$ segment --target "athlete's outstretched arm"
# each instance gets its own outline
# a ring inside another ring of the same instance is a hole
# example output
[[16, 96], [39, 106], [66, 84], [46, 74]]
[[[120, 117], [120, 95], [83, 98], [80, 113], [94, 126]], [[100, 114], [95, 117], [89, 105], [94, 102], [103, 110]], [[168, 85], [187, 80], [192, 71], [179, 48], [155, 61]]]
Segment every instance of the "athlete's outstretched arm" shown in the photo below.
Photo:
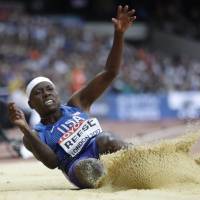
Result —
[[39, 138], [30, 128], [25, 119], [24, 114], [20, 109], [18, 109], [14, 103], [10, 103], [9, 106], [9, 116], [12, 123], [19, 127], [19, 128], [22, 132], [24, 134], [23, 138], [23, 142], [26, 148], [32, 152], [35, 157], [39, 160], [46, 166], [51, 169], [53, 169], [57, 167], [58, 163], [57, 157], [55, 153], [45, 144], [41, 142]]
[[123, 50], [124, 36], [124, 34], [126, 31], [132, 24], [135, 21], [136, 17], [134, 16], [135, 10], [129, 10], [129, 8], [127, 5], [123, 7], [122, 6], [118, 6], [117, 14], [117, 18], [112, 18], [112, 21], [114, 25], [115, 30], [114, 33], [113, 45], [110, 52], [109, 56], [108, 56], [105, 68], [99, 73], [83, 88], [74, 94], [70, 99], [68, 103], [70, 105], [77, 106], [81, 108], [86, 111], [89, 111], [90, 107], [95, 100], [105, 91], [114, 79], [118, 74], [120, 68]]

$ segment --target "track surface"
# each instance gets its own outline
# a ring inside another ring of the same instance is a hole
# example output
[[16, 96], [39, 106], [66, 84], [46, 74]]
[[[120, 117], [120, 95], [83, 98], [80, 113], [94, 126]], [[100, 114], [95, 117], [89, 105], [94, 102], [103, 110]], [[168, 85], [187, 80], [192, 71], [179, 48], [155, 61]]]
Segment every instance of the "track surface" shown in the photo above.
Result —
[[[41, 164], [33, 159], [24, 161], [19, 159], [5, 159], [0, 161], [0, 200], [34, 200], [39, 199], [44, 200], [48, 199], [60, 200], [68, 199], [73, 200], [74, 199], [89, 200], [97, 199], [108, 200], [114, 199], [121, 200], [149, 200], [153, 199], [158, 200], [166, 200], [170, 199], [183, 200], [200, 200], [200, 188], [193, 188], [189, 190], [174, 189], [170, 190], [139, 190], [113, 191], [109, 188], [96, 189], [90, 190], [79, 190], [68, 182], [61, 172], [57, 170], [49, 170]], [[108, 130], [117, 133], [128, 141], [131, 141], [136, 143], [140, 143], [156, 141], [163, 138], [172, 138], [190, 131], [192, 132], [199, 129], [199, 123], [192, 124], [186, 124], [182, 122], [148, 123], [120, 123], [110, 122], [108, 123], [103, 123], [104, 130]], [[3, 150], [6, 158], [10, 156], [10, 152], [7, 151], [8, 147], [4, 143], [4, 148], [1, 144], [1, 157]], [[10, 137], [20, 137], [19, 133], [15, 130], [10, 130]], [[198, 144], [193, 148], [193, 152], [200, 152], [200, 144]]]

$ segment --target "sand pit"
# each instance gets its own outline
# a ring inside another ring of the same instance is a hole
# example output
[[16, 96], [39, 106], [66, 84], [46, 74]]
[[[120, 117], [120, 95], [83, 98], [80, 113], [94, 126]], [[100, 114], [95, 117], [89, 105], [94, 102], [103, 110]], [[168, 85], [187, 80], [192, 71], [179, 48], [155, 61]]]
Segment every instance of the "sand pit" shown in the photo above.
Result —
[[[182, 200], [200, 200], [200, 165], [188, 153], [192, 144], [196, 141], [199, 136], [199, 133], [184, 137], [148, 146], [143, 145], [127, 151], [121, 151], [111, 155], [103, 156], [102, 159], [107, 167], [108, 171], [107, 175], [100, 180], [101, 187], [97, 189], [92, 189], [78, 190], [66, 180], [60, 171], [56, 170], [49, 170], [38, 162], [23, 161], [15, 163], [0, 164], [0, 200], [22, 200], [23, 198], [33, 200], [40, 198], [41, 200], [52, 199], [56, 200], [59, 199], [79, 199], [84, 200], [88, 199], [92, 200], [94, 199], [109, 200], [113, 199], [126, 200], [167, 200], [171, 199]], [[125, 166], [120, 164], [123, 159]], [[128, 189], [130, 188], [138, 188], [136, 189]]]
[[190, 134], [171, 140], [167, 140], [161, 141], [156, 144], [146, 145], [142, 145], [136, 146], [127, 150], [122, 150], [115, 153], [102, 156], [102, 160], [107, 169], [107, 174], [101, 178], [99, 182], [98, 187], [107, 186], [109, 185], [114, 188], [117, 189], [121, 188], [126, 189], [152, 189], [173, 187], [177, 187], [177, 185], [190, 185], [192, 184], [200, 190], [200, 171], [199, 158], [195, 158], [191, 155], [189, 153], [192, 146], [200, 137], [200, 133], [193, 133], [195, 134]]

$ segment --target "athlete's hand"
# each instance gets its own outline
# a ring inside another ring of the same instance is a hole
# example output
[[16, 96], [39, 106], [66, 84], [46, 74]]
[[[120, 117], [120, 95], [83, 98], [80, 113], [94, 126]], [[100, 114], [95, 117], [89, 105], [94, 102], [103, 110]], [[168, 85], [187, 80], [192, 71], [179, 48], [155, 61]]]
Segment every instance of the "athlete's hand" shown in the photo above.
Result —
[[136, 16], [134, 16], [135, 11], [134, 9], [130, 10], [129, 9], [128, 5], [127, 5], [123, 7], [120, 5], [119, 4], [117, 11], [117, 16], [116, 18], [112, 18], [112, 22], [114, 23], [115, 29], [117, 31], [123, 33], [130, 27], [135, 20], [136, 18]]
[[11, 122], [20, 128], [24, 128], [28, 126], [28, 125], [25, 118], [23, 111], [18, 108], [17, 107], [15, 104], [16, 103], [9, 103], [8, 105], [9, 117]]

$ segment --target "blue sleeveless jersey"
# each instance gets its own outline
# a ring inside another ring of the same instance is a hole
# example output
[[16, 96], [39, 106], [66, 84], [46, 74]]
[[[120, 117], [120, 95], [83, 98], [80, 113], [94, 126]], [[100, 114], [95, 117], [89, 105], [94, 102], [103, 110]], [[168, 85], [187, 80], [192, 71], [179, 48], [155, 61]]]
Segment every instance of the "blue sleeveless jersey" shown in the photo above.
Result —
[[61, 108], [62, 116], [58, 121], [53, 124], [43, 125], [45, 124], [40, 123], [36, 125], [34, 129], [38, 134], [41, 141], [46, 144], [55, 152], [58, 157], [59, 161], [59, 168], [67, 167], [71, 163], [77, 159], [78, 159], [80, 154], [85, 150], [90, 142], [97, 135], [95, 135], [88, 140], [84, 145], [79, 153], [73, 157], [65, 152], [63, 148], [59, 145], [59, 141], [69, 130], [70, 132], [70, 128], [74, 126], [78, 123], [83, 121], [89, 119], [89, 118], [88, 114], [87, 114], [80, 109], [76, 107], [72, 107], [63, 105], [61, 105]]

